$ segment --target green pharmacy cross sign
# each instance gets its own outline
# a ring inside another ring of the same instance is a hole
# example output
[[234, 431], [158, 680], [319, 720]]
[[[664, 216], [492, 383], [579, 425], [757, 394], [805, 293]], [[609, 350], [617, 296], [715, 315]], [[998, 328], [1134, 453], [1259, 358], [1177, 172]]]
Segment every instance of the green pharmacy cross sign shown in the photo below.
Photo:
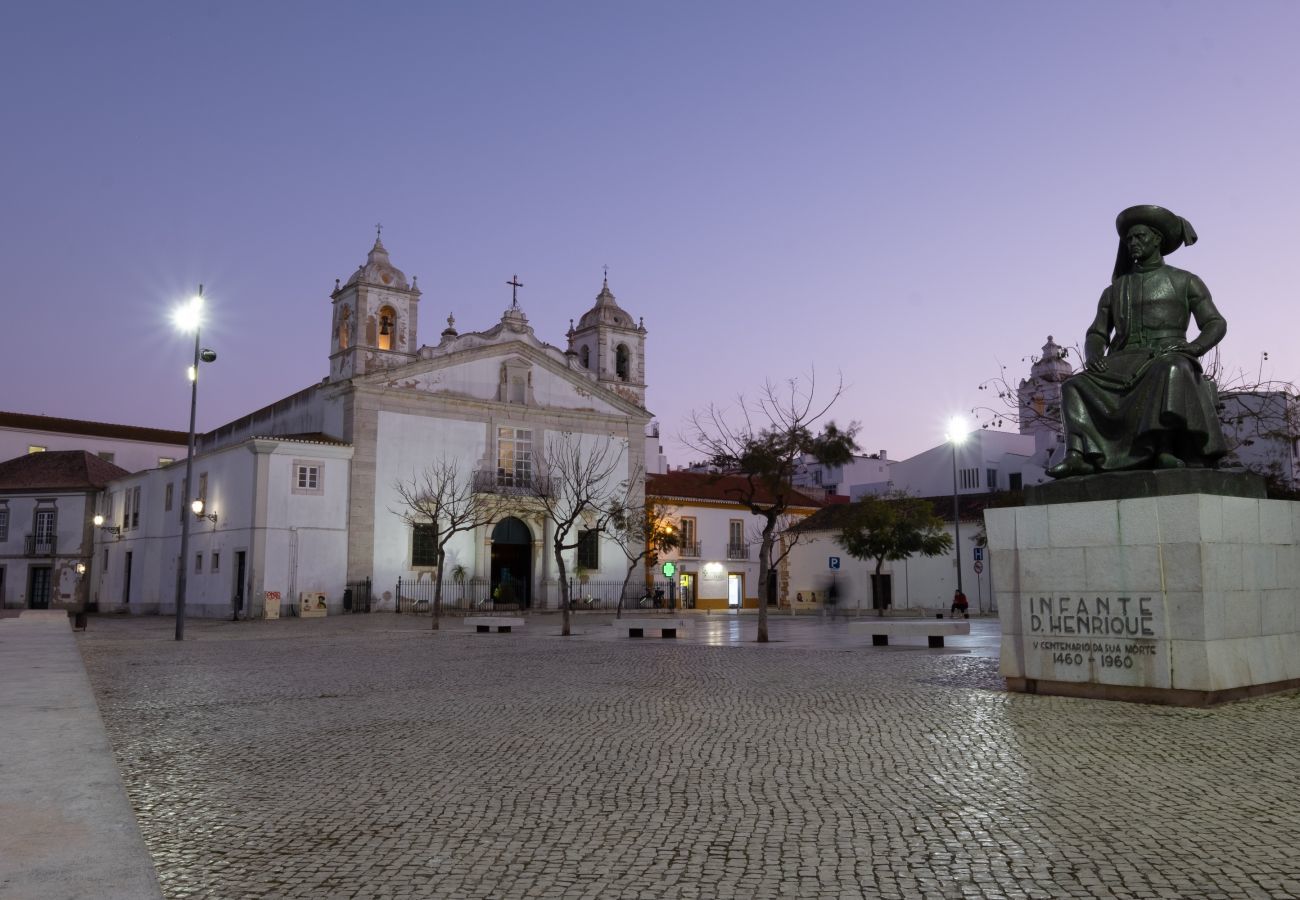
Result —
[[664, 563], [662, 567], [662, 572], [665, 577], [672, 578], [676, 571], [676, 565], [670, 561]]

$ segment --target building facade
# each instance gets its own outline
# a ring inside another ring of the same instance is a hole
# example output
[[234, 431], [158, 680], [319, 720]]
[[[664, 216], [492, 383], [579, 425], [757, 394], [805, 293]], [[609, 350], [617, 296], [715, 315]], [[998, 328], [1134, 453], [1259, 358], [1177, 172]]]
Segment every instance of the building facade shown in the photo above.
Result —
[[[515, 296], [498, 321], [481, 331], [459, 332], [450, 313], [435, 345], [419, 343], [420, 305], [429, 303], [377, 238], [364, 263], [332, 292], [326, 379], [200, 436], [191, 497], [181, 497], [182, 463], [115, 480], [101, 501], [109, 520], [118, 521], [131, 503], [130, 524], [115, 534], [101, 532], [99, 556], [108, 566], [93, 576], [108, 607], [146, 613], [173, 610], [180, 522], [197, 498], [204, 510], [193, 522], [187, 565], [189, 608], [202, 615], [263, 614], [269, 597], [289, 604], [321, 593], [330, 612], [341, 609], [345, 585], [370, 579], [374, 609], [393, 609], [400, 600], [398, 585], [443, 577], [409, 519], [402, 494], [439, 463], [449, 462], [480, 491], [496, 498], [497, 519], [449, 541], [444, 568], [494, 587], [507, 579], [520, 606], [547, 607], [559, 599], [553, 525], [534, 498], [537, 489], [566, 490], [552, 479], [547, 457], [572, 445], [616, 461], [607, 479], [633, 503], [643, 502], [648, 447], [658, 447], [644, 406], [646, 327], [620, 307], [606, 281], [562, 349], [539, 339]], [[615, 580], [625, 573], [623, 553], [605, 535], [595, 535], [584, 556], [601, 561], [590, 577]], [[577, 567], [576, 547], [565, 554], [570, 571]]]
[[[763, 520], [734, 499], [744, 479], [735, 476], [677, 470], [648, 477], [645, 494], [655, 504], [665, 522], [674, 528], [679, 544], [674, 550], [659, 554], [659, 563], [673, 562], [679, 602], [686, 608], [713, 610], [757, 608], [762, 590], [759, 563], [759, 542]], [[793, 524], [816, 511], [821, 503], [797, 491], [781, 531], [787, 531]], [[795, 597], [789, 590], [788, 563], [783, 560], [778, 566], [778, 606], [788, 606]]]

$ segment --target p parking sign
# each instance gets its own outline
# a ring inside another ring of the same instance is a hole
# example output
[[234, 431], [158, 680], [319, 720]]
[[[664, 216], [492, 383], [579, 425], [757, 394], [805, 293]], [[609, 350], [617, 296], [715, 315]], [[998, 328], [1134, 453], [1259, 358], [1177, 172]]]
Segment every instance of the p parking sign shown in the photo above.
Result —
[[837, 556], [830, 556], [828, 561], [829, 563], [829, 569], [834, 570], [840, 570], [840, 558]]

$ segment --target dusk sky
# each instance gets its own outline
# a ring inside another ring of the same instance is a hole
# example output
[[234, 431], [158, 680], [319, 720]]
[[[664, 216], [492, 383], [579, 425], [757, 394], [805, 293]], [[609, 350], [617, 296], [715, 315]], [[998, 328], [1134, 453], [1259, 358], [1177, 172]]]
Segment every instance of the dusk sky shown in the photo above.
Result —
[[820, 388], [846, 382], [834, 418], [862, 421], [862, 449], [902, 459], [942, 440], [945, 419], [987, 399], [977, 386], [1005, 366], [1016, 380], [1048, 336], [1079, 345], [1115, 259], [1114, 216], [1127, 205], [1158, 202], [1190, 220], [1202, 239], [1169, 259], [1204, 278], [1229, 324], [1223, 365], [1265, 379], [1300, 380], [1296, 255], [1300, 146], [1300, 3], [459, 3], [6, 3], [0, 15], [7, 47], [0, 59], [0, 267], [4, 268], [5, 370], [0, 409], [184, 430], [187, 424], [189, 342], [170, 327], [169, 310], [203, 282], [210, 306], [202, 342], [220, 353], [200, 384], [198, 427], [209, 429], [318, 381], [327, 374], [332, 287], [364, 261], [379, 221], [394, 264], [420, 279], [420, 343], [434, 345], [450, 311], [462, 332], [490, 328], [511, 301], [507, 280], [518, 273], [521, 304], [540, 338], [562, 347], [568, 323], [592, 306], [606, 264], [617, 301], [648, 328], [648, 405], [661, 423], [671, 463], [691, 458], [674, 440], [690, 411], [815, 368]]

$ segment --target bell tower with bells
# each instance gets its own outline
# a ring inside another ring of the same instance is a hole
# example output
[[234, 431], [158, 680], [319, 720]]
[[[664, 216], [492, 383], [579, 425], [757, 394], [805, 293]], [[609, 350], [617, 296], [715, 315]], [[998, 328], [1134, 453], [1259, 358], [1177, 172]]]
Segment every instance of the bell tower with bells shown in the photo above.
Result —
[[406, 275], [392, 264], [381, 240], [382, 226], [377, 226], [377, 236], [366, 260], [342, 286], [337, 280], [331, 296], [333, 306], [329, 381], [339, 381], [370, 372], [404, 364], [416, 358], [418, 349], [417, 330], [420, 293], [413, 278], [408, 282]]

